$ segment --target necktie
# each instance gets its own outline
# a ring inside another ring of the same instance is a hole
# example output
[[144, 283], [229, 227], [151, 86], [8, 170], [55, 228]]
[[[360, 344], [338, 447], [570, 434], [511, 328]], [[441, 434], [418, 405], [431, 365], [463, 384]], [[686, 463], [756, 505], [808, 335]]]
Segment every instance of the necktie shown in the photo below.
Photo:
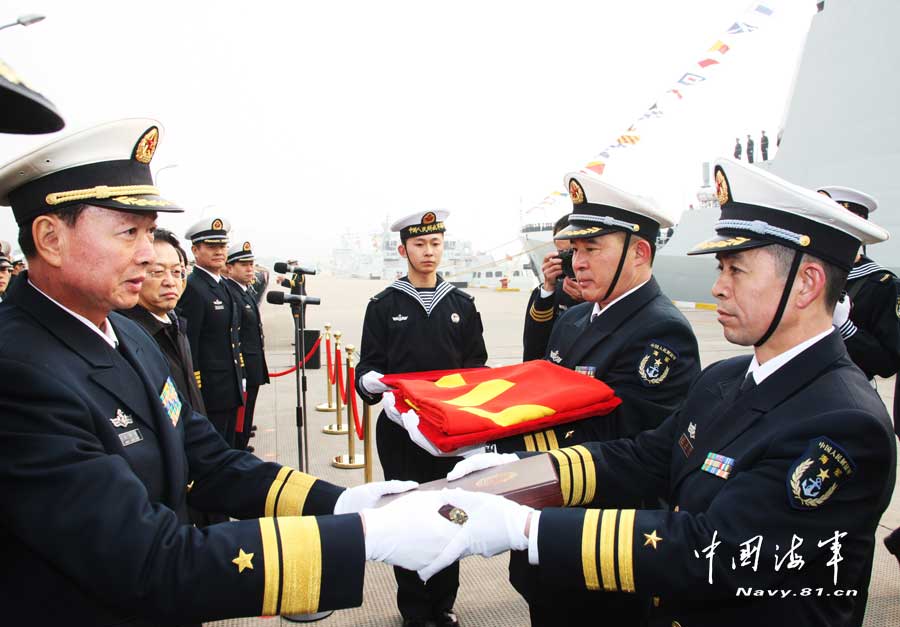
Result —
[[751, 390], [756, 387], [756, 383], [752, 372], [747, 374], [740, 387], [740, 394], [743, 394]]

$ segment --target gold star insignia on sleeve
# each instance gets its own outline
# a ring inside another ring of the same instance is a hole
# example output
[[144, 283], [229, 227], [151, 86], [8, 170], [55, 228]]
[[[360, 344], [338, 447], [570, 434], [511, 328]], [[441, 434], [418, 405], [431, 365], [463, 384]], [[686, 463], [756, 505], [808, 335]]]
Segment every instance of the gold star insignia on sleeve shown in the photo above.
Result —
[[821, 480], [829, 479], [829, 470], [824, 468], [820, 470], [820, 471], [817, 475]]
[[252, 560], [254, 556], [254, 553], [245, 553], [243, 549], [240, 547], [238, 556], [231, 561], [238, 567], [240, 573], [247, 569], [253, 569]]
[[645, 533], [643, 534], [645, 538], [644, 546], [652, 545], [652, 547], [655, 551], [659, 542], [660, 542], [664, 539], [658, 536], [656, 530], [654, 530], [649, 534]]

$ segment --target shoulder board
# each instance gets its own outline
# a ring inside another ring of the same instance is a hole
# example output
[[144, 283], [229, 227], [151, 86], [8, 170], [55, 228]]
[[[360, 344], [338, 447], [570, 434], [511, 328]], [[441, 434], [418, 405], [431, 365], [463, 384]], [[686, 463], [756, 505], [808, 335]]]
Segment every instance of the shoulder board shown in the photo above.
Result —
[[879, 282], [885, 282], [889, 280], [891, 278], [895, 276], [894, 274], [889, 271], [887, 271], [880, 277]]
[[453, 291], [456, 293], [471, 301], [475, 301], [475, 296], [459, 288], [457, 288]]
[[388, 295], [391, 291], [390, 287], [383, 290], [370, 298], [370, 301], [376, 302]]

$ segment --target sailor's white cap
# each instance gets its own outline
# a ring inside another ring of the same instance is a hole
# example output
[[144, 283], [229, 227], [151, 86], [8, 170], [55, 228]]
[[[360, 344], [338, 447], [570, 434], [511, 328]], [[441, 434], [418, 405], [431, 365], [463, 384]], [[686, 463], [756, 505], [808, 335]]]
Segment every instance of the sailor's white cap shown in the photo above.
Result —
[[608, 183], [591, 174], [580, 172], [566, 174], [564, 181], [573, 205], [572, 213], [568, 217], [569, 226], [558, 232], [554, 239], [565, 240], [591, 238], [614, 232], [628, 232], [643, 237], [654, 245], [660, 228], [667, 228], [673, 225], [673, 216], [662, 208], [654, 199], [623, 190]]
[[449, 211], [441, 209], [418, 211], [408, 215], [394, 222], [390, 228], [392, 232], [401, 232], [401, 239], [405, 240], [410, 237], [414, 237], [436, 233], [442, 233], [446, 230], [444, 222], [449, 215]]
[[55, 210], [82, 203], [131, 212], [182, 212], [181, 208], [161, 196], [152, 179], [150, 164], [162, 135], [162, 126], [153, 119], [125, 119], [101, 125], [61, 138], [11, 162], [0, 168], [0, 205], [11, 206], [18, 225], [26, 224], [38, 216]]
[[254, 256], [251, 243], [248, 241], [241, 241], [229, 247], [227, 254], [227, 258], [226, 262], [230, 264], [238, 261], [253, 260]]
[[825, 195], [790, 183], [760, 168], [730, 159], [720, 158], [714, 164], [717, 197], [721, 207], [721, 216], [715, 227], [718, 236], [695, 246], [688, 254], [704, 254], [733, 251], [774, 244], [779, 244], [811, 254], [845, 269], [852, 267], [860, 244], [871, 244], [887, 240], [890, 233], [877, 225], [853, 213]]
[[191, 240], [193, 244], [203, 243], [214, 244], [228, 244], [228, 235], [231, 229], [230, 222], [224, 218], [218, 217], [211, 217], [202, 219], [194, 224], [186, 231], [185, 236], [187, 239]]
[[818, 188], [819, 193], [826, 195], [854, 213], [862, 217], [866, 218], [878, 209], [878, 202], [874, 197], [862, 191], [847, 187], [841, 186], [824, 186]]

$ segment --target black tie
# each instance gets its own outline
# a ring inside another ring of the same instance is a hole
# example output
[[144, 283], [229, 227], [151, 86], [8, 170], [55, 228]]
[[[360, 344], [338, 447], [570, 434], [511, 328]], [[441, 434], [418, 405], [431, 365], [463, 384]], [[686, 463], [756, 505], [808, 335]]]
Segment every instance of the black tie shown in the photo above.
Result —
[[756, 383], [752, 372], [749, 372], [741, 384], [739, 392], [743, 394], [751, 390], [756, 387]]

